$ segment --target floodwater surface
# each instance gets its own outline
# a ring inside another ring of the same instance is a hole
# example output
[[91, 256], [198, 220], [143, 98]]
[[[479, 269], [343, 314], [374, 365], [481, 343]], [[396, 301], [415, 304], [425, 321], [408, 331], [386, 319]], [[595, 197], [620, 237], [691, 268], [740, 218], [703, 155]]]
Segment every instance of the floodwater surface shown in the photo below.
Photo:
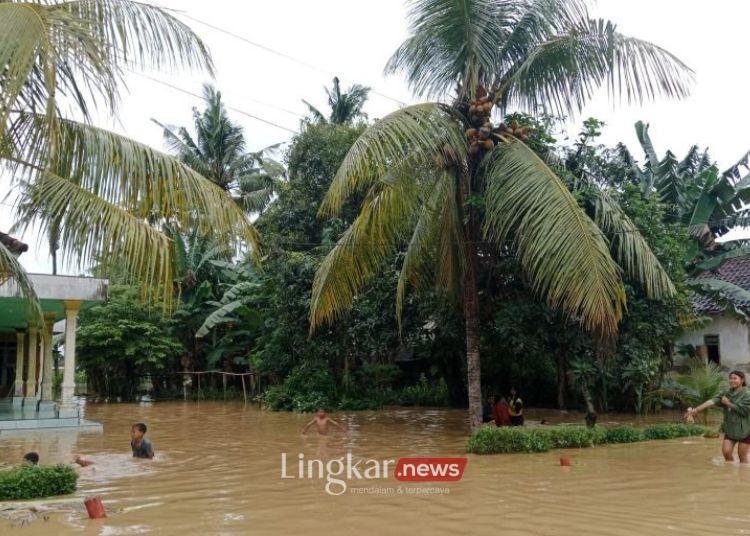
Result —
[[[396, 481], [392, 465], [387, 479], [345, 479], [346, 490], [337, 496], [326, 492], [327, 477], [318, 478], [320, 465], [312, 464], [314, 478], [298, 478], [298, 460], [337, 460], [351, 451], [353, 460], [395, 460], [402, 457], [461, 457], [468, 430], [464, 410], [401, 409], [333, 414], [349, 428], [349, 434], [334, 433], [320, 439], [312, 429], [305, 438], [299, 432], [310, 415], [268, 412], [251, 405], [213, 402], [164, 402], [149, 404], [89, 404], [85, 418], [103, 423], [105, 433], [51, 432], [0, 436], [0, 466], [18, 462], [26, 451], [38, 450], [43, 463], [69, 462], [76, 453], [96, 461], [93, 468], [82, 469], [77, 496], [100, 495], [110, 516], [104, 520], [89, 520], [83, 511], [53, 514], [21, 528], [0, 519], [0, 534], [39, 535], [183, 535], [296, 534], [328, 536], [350, 534], [469, 535], [706, 535], [750, 534], [750, 468], [721, 462], [719, 439], [692, 438], [529, 454], [482, 456], [470, 455], [462, 480], [455, 482], [409, 483]], [[130, 458], [129, 435], [130, 423], [145, 421], [157, 455], [153, 461]], [[573, 419], [553, 412], [530, 416], [558, 421]], [[572, 457], [573, 467], [559, 467], [560, 455]], [[287, 454], [286, 474], [282, 476], [282, 454]], [[343, 487], [335, 482], [329, 489], [338, 494]]]

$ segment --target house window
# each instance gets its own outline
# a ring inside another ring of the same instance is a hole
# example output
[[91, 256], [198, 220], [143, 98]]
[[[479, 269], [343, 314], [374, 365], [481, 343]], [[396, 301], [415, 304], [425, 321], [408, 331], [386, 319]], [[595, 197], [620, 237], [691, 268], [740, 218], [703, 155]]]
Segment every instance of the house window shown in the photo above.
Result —
[[719, 335], [704, 335], [704, 343], [707, 349], [707, 353], [708, 361], [720, 365], [720, 354]]

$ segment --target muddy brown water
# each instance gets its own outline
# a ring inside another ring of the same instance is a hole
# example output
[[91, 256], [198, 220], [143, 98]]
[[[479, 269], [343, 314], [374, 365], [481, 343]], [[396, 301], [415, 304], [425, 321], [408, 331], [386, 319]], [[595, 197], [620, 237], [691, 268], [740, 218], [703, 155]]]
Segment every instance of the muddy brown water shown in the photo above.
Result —
[[[462, 481], [450, 483], [402, 483], [393, 479], [347, 480], [347, 491], [336, 497], [325, 492], [326, 479], [281, 478], [281, 454], [287, 452], [287, 475], [295, 474], [300, 453], [309, 459], [332, 460], [351, 452], [354, 459], [394, 460], [401, 457], [462, 456], [467, 430], [465, 412], [458, 410], [402, 409], [334, 414], [350, 428], [350, 434], [302, 437], [299, 430], [310, 416], [262, 411], [251, 405], [207, 402], [165, 402], [150, 404], [90, 404], [85, 417], [104, 423], [104, 433], [52, 432], [0, 436], [0, 465], [16, 463], [29, 449], [39, 451], [43, 463], [66, 462], [77, 452], [95, 461], [95, 467], [82, 470], [77, 496], [100, 495], [110, 515], [106, 520], [90, 520], [81, 512], [55, 514], [20, 528], [0, 519], [0, 535], [184, 535], [295, 534], [318, 535], [361, 534], [592, 535], [704, 535], [750, 534], [750, 468], [721, 462], [718, 439], [694, 438], [518, 455], [470, 456]], [[137, 421], [146, 421], [157, 455], [154, 461], [131, 459], [129, 451], [129, 425]], [[580, 416], [553, 412], [530, 412], [529, 417], [557, 422], [578, 420]], [[572, 457], [573, 468], [559, 467], [560, 455]], [[628, 422], [628, 416], [603, 416], [602, 421]], [[676, 420], [679, 416], [663, 413], [657, 420]]]

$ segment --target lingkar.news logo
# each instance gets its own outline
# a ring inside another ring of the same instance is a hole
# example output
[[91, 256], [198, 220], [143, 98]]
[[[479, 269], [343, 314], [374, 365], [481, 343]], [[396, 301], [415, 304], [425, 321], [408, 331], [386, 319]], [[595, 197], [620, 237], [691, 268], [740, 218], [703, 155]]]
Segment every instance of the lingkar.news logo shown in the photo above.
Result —
[[467, 463], [467, 458], [441, 457], [413, 457], [381, 460], [360, 458], [355, 461], [350, 451], [344, 456], [325, 461], [313, 458], [307, 458], [301, 453], [296, 456], [296, 463], [287, 459], [287, 453], [282, 452], [281, 457], [281, 479], [292, 479], [325, 480], [325, 492], [331, 495], [341, 495], [347, 492], [350, 481], [388, 480], [392, 478], [402, 482], [451, 482], [461, 480]]

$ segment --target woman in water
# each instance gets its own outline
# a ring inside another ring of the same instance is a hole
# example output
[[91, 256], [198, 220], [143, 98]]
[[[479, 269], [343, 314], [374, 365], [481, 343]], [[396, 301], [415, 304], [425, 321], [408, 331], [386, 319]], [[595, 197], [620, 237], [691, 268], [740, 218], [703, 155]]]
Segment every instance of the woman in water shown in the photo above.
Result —
[[748, 452], [750, 448], [750, 392], [746, 386], [745, 375], [742, 371], [731, 371], [729, 375], [729, 390], [724, 392], [694, 408], [688, 408], [687, 415], [691, 417], [703, 410], [713, 406], [721, 406], [724, 413], [724, 419], [721, 428], [724, 434], [724, 438], [722, 446], [722, 452], [726, 461], [733, 461], [733, 454], [734, 446], [738, 445], [737, 449], [740, 462], [744, 464], [748, 463]]

